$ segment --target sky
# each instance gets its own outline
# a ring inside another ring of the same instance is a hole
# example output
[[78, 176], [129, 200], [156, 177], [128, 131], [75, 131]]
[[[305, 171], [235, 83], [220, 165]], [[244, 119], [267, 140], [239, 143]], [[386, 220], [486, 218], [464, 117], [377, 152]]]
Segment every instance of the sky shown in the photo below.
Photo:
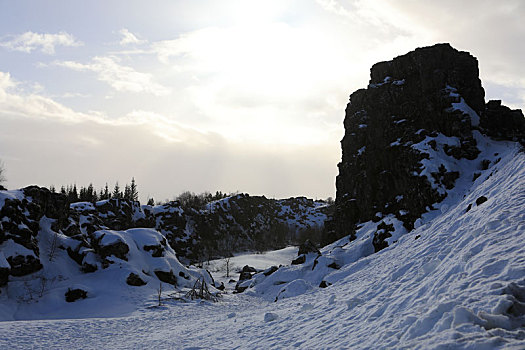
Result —
[[183, 191], [241, 192], [278, 198], [303, 195], [312, 198], [334, 197], [345, 107], [352, 92], [368, 85], [370, 67], [376, 62], [388, 60], [420, 47], [447, 41], [457, 49], [470, 52], [479, 59], [481, 79], [488, 99], [500, 99], [511, 108], [524, 108], [525, 102], [525, 25], [525, 2], [520, 0], [495, 1], [337, 0], [111, 1], [16, 1], [0, 0], [0, 159], [4, 165], [7, 188], [18, 188], [33, 184], [44, 186], [74, 184], [101, 188], [107, 182], [111, 188], [118, 181], [121, 186], [135, 177], [142, 201], [152, 197], [158, 200], [172, 199]]

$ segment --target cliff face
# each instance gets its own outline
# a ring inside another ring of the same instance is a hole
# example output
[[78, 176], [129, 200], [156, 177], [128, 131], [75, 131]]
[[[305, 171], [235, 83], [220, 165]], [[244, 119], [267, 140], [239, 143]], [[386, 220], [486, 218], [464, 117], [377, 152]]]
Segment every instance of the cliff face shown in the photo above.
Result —
[[[376, 63], [372, 68], [370, 82], [367, 88], [355, 91], [350, 97], [344, 122], [345, 134], [342, 140], [342, 157], [336, 182], [337, 193], [334, 216], [326, 232], [325, 244], [347, 235], [353, 236], [357, 224], [372, 220], [378, 222], [378, 237], [374, 245], [377, 251], [385, 246], [380, 236], [390, 229], [380, 220], [387, 215], [394, 215], [408, 229], [412, 229], [416, 220], [424, 213], [432, 209], [432, 205], [443, 200], [454, 186], [460, 174], [451, 164], [435, 164], [435, 169], [427, 166], [430, 155], [421, 145], [423, 141], [435, 151], [444, 152], [444, 156], [456, 159], [476, 160], [480, 152], [473, 132], [480, 132], [499, 139], [525, 142], [525, 120], [520, 110], [513, 111], [501, 105], [500, 101], [484, 102], [484, 91], [479, 76], [477, 59], [468, 53], [458, 51], [447, 44], [439, 44], [434, 46], [421, 48], [387, 62]], [[443, 137], [455, 142], [439, 142]]]

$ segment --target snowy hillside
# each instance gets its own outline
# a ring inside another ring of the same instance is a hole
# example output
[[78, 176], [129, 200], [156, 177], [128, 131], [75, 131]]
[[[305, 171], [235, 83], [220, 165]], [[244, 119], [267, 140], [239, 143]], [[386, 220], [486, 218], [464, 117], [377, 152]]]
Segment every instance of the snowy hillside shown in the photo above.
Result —
[[[146, 309], [139, 304], [137, 311], [127, 317], [107, 319], [68, 320], [0, 323], [0, 348], [63, 348], [126, 348], [145, 347], [189, 349], [202, 348], [314, 348], [381, 349], [404, 348], [446, 349], [521, 349], [525, 347], [525, 248], [522, 244], [525, 232], [525, 155], [516, 143], [498, 143], [497, 153], [501, 159], [478, 177], [471, 188], [444, 202], [440, 209], [427, 214], [416, 229], [400, 237], [397, 243], [375, 254], [370, 251], [370, 233], [366, 224], [359, 232], [359, 238], [351, 242], [345, 239], [324, 248], [316, 266], [312, 272], [314, 255], [304, 264], [282, 269], [263, 280], [245, 294], [225, 294], [219, 303], [172, 303], [159, 310]], [[320, 279], [332, 284], [326, 288], [317, 288]], [[327, 263], [336, 261], [339, 269], [327, 268]], [[486, 202], [477, 201], [482, 196], [487, 198]]]

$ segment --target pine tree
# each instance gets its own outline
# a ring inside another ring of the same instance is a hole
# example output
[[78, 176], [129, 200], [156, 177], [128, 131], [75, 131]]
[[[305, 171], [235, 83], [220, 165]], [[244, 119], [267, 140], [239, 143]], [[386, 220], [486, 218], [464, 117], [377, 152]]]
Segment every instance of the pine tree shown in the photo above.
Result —
[[138, 199], [139, 199], [137, 186], [135, 182], [134, 177], [132, 177], [130, 188], [130, 199], [133, 201], [138, 201]]
[[91, 182], [87, 187], [86, 192], [87, 201], [92, 202], [93, 202], [96, 195], [96, 191], [95, 193], [94, 188], [92, 184]]
[[87, 197], [86, 189], [84, 187], [80, 187], [79, 196], [79, 200], [82, 201], [86, 201], [88, 200]]
[[147, 204], [147, 205], [151, 206], [155, 206], [155, 202], [153, 198], [149, 198]]
[[112, 195], [113, 198], [121, 199], [122, 197], [122, 193], [118, 184], [118, 181], [117, 181], [114, 188]]
[[[111, 194], [108, 187], [108, 183], [106, 182], [104, 190], [104, 195], [103, 199], [109, 199], [111, 198]], [[101, 198], [102, 200], [102, 195]]]
[[131, 194], [130, 187], [127, 183], [125, 186], [124, 192], [124, 196], [123, 198], [127, 200], [131, 200]]

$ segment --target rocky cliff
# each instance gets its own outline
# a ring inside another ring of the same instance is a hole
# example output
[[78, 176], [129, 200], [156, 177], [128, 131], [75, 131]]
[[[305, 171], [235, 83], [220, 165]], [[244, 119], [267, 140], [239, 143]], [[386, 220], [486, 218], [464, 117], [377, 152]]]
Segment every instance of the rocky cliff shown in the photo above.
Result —
[[376, 63], [371, 69], [371, 79], [367, 88], [358, 90], [351, 94], [344, 121], [345, 133], [341, 142], [342, 156], [336, 181], [337, 192], [334, 216], [328, 225], [324, 238], [325, 244], [344, 236], [355, 237], [355, 231], [359, 224], [372, 220], [378, 224], [373, 246], [376, 251], [388, 246], [385, 240], [393, 229], [383, 218], [390, 217], [401, 221], [406, 229], [410, 230], [421, 215], [433, 209], [433, 205], [442, 201], [455, 186], [456, 181], [460, 175], [459, 160], [468, 160], [476, 163], [480, 170], [487, 166], [487, 160], [479, 159], [478, 134], [484, 134], [499, 140], [518, 141], [525, 145], [525, 120], [520, 110], [513, 110], [501, 105], [501, 101], [484, 102], [484, 90], [479, 80], [478, 60], [468, 53], [459, 51], [446, 44], [440, 44], [429, 47], [421, 48], [387, 62]]

